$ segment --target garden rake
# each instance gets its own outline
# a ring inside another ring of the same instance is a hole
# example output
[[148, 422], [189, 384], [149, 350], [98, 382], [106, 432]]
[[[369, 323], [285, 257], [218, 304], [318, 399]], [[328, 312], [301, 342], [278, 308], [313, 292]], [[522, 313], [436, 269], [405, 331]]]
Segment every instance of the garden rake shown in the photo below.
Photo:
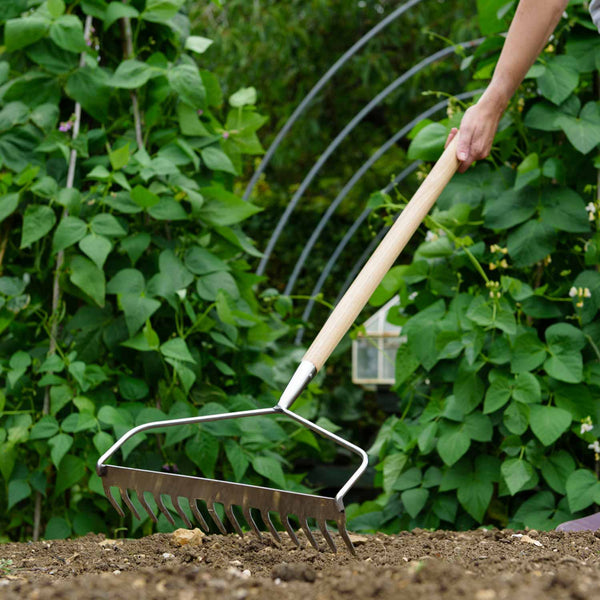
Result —
[[[314, 518], [331, 551], [336, 552], [336, 546], [327, 525], [327, 521], [335, 522], [339, 534], [352, 554], [355, 549], [346, 529], [344, 497], [368, 466], [368, 456], [364, 450], [308, 420], [290, 411], [291, 406], [322, 366], [341, 340], [429, 211], [457, 169], [456, 144], [453, 140], [386, 235], [333, 311], [305, 355], [276, 405], [269, 408], [154, 422], [137, 426], [126, 433], [99, 458], [96, 471], [101, 478], [106, 496], [120, 515], [125, 515], [111, 488], [117, 488], [124, 504], [140, 520], [140, 515], [129, 494], [134, 491], [139, 503], [156, 523], [157, 517], [144, 494], [150, 494], [162, 514], [174, 525], [174, 520], [163, 500], [163, 495], [170, 498], [176, 511], [189, 528], [193, 526], [179, 499], [186, 499], [192, 514], [205, 531], [209, 531], [208, 523], [197, 502], [204, 501], [208, 515], [224, 535], [227, 530], [217, 511], [216, 504], [221, 504], [228, 519], [238, 534], [243, 535], [242, 528], [234, 512], [234, 506], [240, 507], [248, 526], [260, 537], [261, 531], [252, 512], [258, 510], [263, 522], [277, 541], [281, 541], [279, 532], [273, 523], [270, 513], [277, 513], [283, 526], [295, 544], [301, 546], [290, 520], [293, 514], [310, 543], [320, 550], [307, 519]], [[334, 498], [164, 472], [156, 472], [106, 464], [109, 458], [128, 440], [140, 432], [158, 428], [200, 424], [228, 419], [282, 414], [361, 457], [361, 464]]]

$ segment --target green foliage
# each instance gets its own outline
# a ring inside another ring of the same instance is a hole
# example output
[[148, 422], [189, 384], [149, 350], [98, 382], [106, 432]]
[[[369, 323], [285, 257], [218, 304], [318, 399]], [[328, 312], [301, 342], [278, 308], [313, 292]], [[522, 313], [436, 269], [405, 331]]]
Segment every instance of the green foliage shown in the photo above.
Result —
[[[594, 152], [600, 142], [600, 111], [593, 95], [598, 39], [588, 36], [588, 14], [573, 2], [552, 43], [541, 56], [503, 118], [490, 159], [453, 178], [426, 223], [428, 235], [417, 247], [410, 264], [396, 267], [398, 277], [388, 277], [375, 296], [377, 306], [399, 293], [402, 301], [392, 320], [402, 325], [407, 340], [397, 357], [399, 410], [403, 417], [391, 416], [384, 423], [369, 453], [377, 466], [376, 483], [382, 493], [375, 502], [349, 507], [350, 528], [393, 531], [411, 527], [473, 527], [481, 524], [549, 529], [600, 502], [596, 449], [600, 411], [597, 399], [600, 389], [598, 236], [600, 227]], [[428, 160], [437, 157], [450, 128], [459, 121], [460, 114], [420, 129], [413, 138], [408, 156]], [[481, 78], [483, 65], [494, 65], [499, 47], [491, 38], [467, 62]], [[505, 2], [481, 2], [479, 17], [484, 34], [500, 31], [494, 19]]]
[[[189, 35], [189, 20], [182, 0], [149, 0], [134, 3], [48, 0], [33, 3], [30, 11], [3, 10], [0, 103], [0, 219], [3, 274], [0, 278], [0, 337], [3, 383], [0, 392], [0, 529], [14, 540], [32, 535], [35, 496], [41, 497], [41, 534], [55, 539], [99, 530], [111, 534], [124, 523], [106, 501], [94, 463], [120, 435], [135, 425], [161, 419], [246, 409], [274, 404], [297, 358], [294, 354], [271, 360], [272, 344], [288, 330], [278, 313], [254, 294], [259, 279], [251, 273], [247, 257], [259, 255], [241, 224], [261, 209], [233, 194], [234, 177], [241, 171], [245, 156], [263, 152], [255, 133], [266, 121], [255, 109], [256, 91], [243, 87], [228, 100], [202, 62], [211, 40]], [[294, 439], [295, 424], [262, 419], [252, 423], [219, 422], [199, 428], [187, 427], [132, 438], [117, 459], [144, 468], [173, 470], [304, 489], [298, 482], [287, 480], [281, 464], [305, 444], [316, 456], [320, 445], [309, 431]], [[115, 25], [123, 17], [131, 18], [133, 54], [121, 57], [128, 28]], [[126, 520], [134, 532], [151, 532], [153, 523]], [[86, 30], [85, 21], [91, 16], [94, 29]], [[81, 105], [81, 121], [77, 120], [75, 102]], [[310, 414], [310, 393], [304, 411]], [[276, 453], [285, 444], [284, 458]]]

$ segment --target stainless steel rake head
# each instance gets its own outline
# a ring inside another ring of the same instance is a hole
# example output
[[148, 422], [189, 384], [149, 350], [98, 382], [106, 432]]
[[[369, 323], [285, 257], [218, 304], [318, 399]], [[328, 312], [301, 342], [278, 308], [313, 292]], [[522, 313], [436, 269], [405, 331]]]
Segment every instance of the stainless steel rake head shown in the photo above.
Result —
[[[217, 510], [217, 505], [222, 505], [227, 519], [238, 534], [243, 536], [243, 530], [233, 507], [239, 507], [247, 524], [258, 537], [263, 537], [256, 516], [256, 511], [276, 541], [281, 543], [281, 536], [274, 524], [271, 514], [275, 513], [293, 542], [300, 548], [301, 544], [290, 519], [294, 516], [310, 543], [319, 551], [319, 545], [309, 525], [309, 520], [315, 519], [322, 535], [330, 549], [336, 553], [336, 544], [326, 523], [335, 522], [339, 534], [350, 551], [354, 553], [354, 548], [346, 529], [346, 524], [343, 497], [368, 466], [368, 457], [363, 450], [285, 408], [281, 403], [272, 408], [155, 422], [139, 426], [126, 433], [97, 462], [97, 471], [102, 480], [106, 497], [121, 516], [125, 514], [115, 495], [114, 488], [118, 488], [118, 493], [124, 505], [140, 520], [140, 505], [156, 523], [158, 517], [149, 503], [148, 494], [154, 501], [158, 509], [171, 524], [175, 525], [173, 517], [165, 504], [163, 496], [169, 497], [175, 510], [188, 527], [193, 526], [189, 516], [190, 512], [205, 532], [211, 531], [206, 515], [224, 535], [227, 529]], [[161, 427], [182, 426], [226, 419], [268, 415], [275, 413], [284, 414], [361, 456], [361, 465], [346, 484], [334, 498], [280, 490], [264, 487], [170, 473], [156, 472], [120, 466], [107, 465], [106, 461], [129, 439], [140, 432]], [[181, 502], [183, 498], [191, 511], [186, 513]], [[139, 503], [137, 509], [134, 502], [136, 498]]]
[[[457, 135], [436, 164], [330, 315], [305, 355], [276, 406], [271, 408], [151, 423], [134, 428], [119, 439], [97, 462], [97, 472], [101, 476], [107, 497], [119, 513], [124, 514], [110, 488], [117, 487], [123, 502], [136, 516], [140, 516], [129, 494], [134, 491], [142, 507], [156, 520], [156, 516], [144, 496], [145, 492], [151, 494], [160, 511], [173, 523], [173, 518], [165, 506], [161, 496], [167, 495], [171, 498], [175, 509], [186, 523], [191, 524], [180, 503], [180, 498], [186, 498], [191, 511], [201, 526], [208, 530], [207, 523], [196, 502], [201, 499], [206, 502], [207, 512], [218, 528], [225, 534], [226, 528], [216, 512], [216, 503], [222, 504], [229, 521], [239, 534], [243, 532], [234, 512], [234, 506], [239, 506], [248, 525], [257, 535], [261, 535], [252, 513], [253, 509], [258, 510], [264, 523], [277, 541], [281, 538], [271, 519], [270, 512], [277, 512], [285, 529], [297, 545], [299, 540], [290, 523], [290, 515], [295, 515], [310, 542], [318, 549], [318, 545], [308, 524], [309, 517], [315, 518], [328, 545], [335, 553], [335, 545], [325, 522], [335, 521], [340, 534], [350, 551], [354, 549], [346, 530], [343, 498], [367, 467], [368, 458], [364, 450], [355, 445], [290, 411], [290, 407], [337, 346], [458, 168], [456, 153]], [[274, 413], [284, 414], [325, 437], [359, 455], [362, 460], [357, 470], [334, 498], [310, 495], [242, 484], [107, 465], [106, 461], [130, 438], [137, 433], [159, 427], [197, 424], [226, 419], [267, 415]]]

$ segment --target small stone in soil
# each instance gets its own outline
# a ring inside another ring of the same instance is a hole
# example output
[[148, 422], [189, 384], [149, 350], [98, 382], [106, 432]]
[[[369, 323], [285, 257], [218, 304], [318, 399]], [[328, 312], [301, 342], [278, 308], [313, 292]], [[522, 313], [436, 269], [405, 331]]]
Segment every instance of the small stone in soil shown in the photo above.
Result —
[[172, 534], [172, 538], [174, 542], [180, 546], [189, 545], [201, 545], [205, 536], [204, 532], [197, 528], [190, 530], [181, 528], [176, 530]]
[[302, 563], [281, 563], [273, 567], [271, 574], [272, 579], [278, 579], [282, 581], [301, 581], [314, 582], [316, 579], [316, 571], [311, 567]]

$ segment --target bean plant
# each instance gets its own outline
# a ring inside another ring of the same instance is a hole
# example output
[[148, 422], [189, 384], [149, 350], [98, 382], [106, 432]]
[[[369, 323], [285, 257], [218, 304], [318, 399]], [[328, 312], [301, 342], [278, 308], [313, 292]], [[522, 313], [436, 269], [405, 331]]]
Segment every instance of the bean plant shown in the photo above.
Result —
[[[89, 532], [152, 532], [152, 521], [122, 521], [107, 502], [94, 466], [99, 456], [130, 427], [155, 420], [225, 412], [273, 404], [296, 359], [294, 352], [280, 354], [277, 363], [269, 354], [274, 342], [287, 332], [284, 302], [254, 292], [259, 281], [248, 262], [260, 254], [240, 225], [261, 209], [233, 194], [233, 185], [246, 159], [264, 152], [256, 133], [267, 119], [256, 111], [257, 89], [244, 86], [225, 98], [217, 78], [202, 66], [212, 42], [208, 37], [192, 35], [185, 0], [135, 0], [129, 3], [100, 0], [18, 0], [0, 4], [0, 330], [2, 385], [0, 392], [0, 529], [3, 539], [79, 536]], [[259, 418], [243, 423], [231, 421], [201, 429], [190, 426], [130, 439], [117, 459], [132, 466], [304, 489], [293, 475], [284, 476], [283, 466], [300, 445], [317, 454], [320, 445], [312, 434], [280, 421]], [[303, 402], [306, 415], [311, 416], [310, 393]]]
[[[600, 501], [597, 440], [600, 420], [600, 272], [600, 234], [597, 178], [600, 113], [596, 76], [600, 57], [600, 40], [588, 17], [586, 3], [572, 1], [554, 36], [518, 91], [500, 125], [491, 156], [451, 181], [425, 224], [425, 232], [409, 261], [392, 269], [372, 300], [379, 306], [398, 293], [402, 304], [389, 318], [402, 326], [406, 341], [397, 355], [395, 388], [398, 395], [398, 412], [386, 420], [369, 452], [376, 464], [380, 495], [373, 501], [351, 508], [351, 528], [394, 531], [408, 527], [467, 528], [485, 525], [547, 529], [597, 508]], [[487, 40], [462, 62], [472, 72], [475, 86], [490, 78], [503, 41], [496, 33], [506, 29], [502, 2], [479, 3], [479, 19]], [[452, 101], [446, 120], [424, 124], [414, 131], [408, 157], [430, 161], [438, 157], [450, 128], [458, 124], [465, 107]], [[371, 203], [396, 210], [405, 203], [401, 194], [386, 198], [377, 193]]]

